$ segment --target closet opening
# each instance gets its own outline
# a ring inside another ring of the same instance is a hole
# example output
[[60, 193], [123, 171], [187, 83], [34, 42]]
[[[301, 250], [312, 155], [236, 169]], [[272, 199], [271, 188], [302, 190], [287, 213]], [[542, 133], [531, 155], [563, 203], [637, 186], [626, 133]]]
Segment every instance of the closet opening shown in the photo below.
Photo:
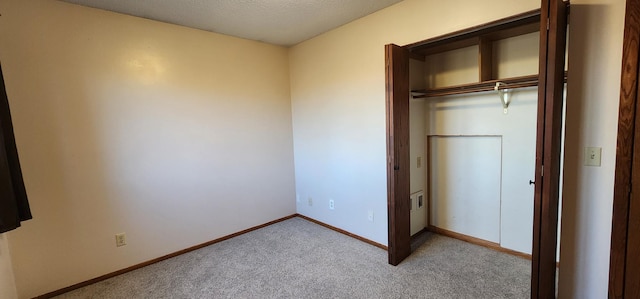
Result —
[[565, 62], [567, 3], [559, 0], [543, 0], [541, 9], [404, 46], [387, 45], [387, 121], [389, 237], [389, 263], [395, 265], [411, 254], [411, 237], [425, 230], [453, 237], [531, 259], [531, 298], [554, 297], [555, 293], [563, 121], [563, 94], [566, 77]]

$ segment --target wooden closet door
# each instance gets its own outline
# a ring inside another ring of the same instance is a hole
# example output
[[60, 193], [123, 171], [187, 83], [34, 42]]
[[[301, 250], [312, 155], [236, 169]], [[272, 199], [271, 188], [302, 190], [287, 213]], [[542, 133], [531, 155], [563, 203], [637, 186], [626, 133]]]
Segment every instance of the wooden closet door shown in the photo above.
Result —
[[555, 298], [556, 266], [557, 232], [558, 218], [560, 165], [561, 153], [562, 114], [566, 41], [566, 29], [567, 19], [566, 4], [560, 0], [543, 0], [541, 5], [539, 75], [538, 116], [534, 204], [533, 249], [532, 255], [531, 298]]
[[388, 215], [389, 235], [388, 246], [389, 264], [397, 265], [411, 254], [410, 243], [410, 207], [409, 203], [410, 197], [409, 136], [409, 53], [407, 49], [393, 44], [385, 45], [386, 69], [386, 85], [387, 138], [388, 205]]
[[619, 115], [618, 135], [616, 157], [616, 170], [614, 188], [611, 247], [609, 281], [609, 298], [640, 298], [640, 256], [637, 251], [640, 246], [640, 111], [638, 87], [640, 60], [640, 0], [627, 0], [626, 5], [621, 81]]
[[[634, 139], [632, 179], [632, 189], [629, 200], [628, 232], [626, 254], [626, 258], [624, 286], [624, 298], [640, 298], [640, 255], [638, 251], [640, 248], [640, 119], [638, 111], [636, 111], [635, 138]], [[640, 109], [640, 105], [636, 105], [636, 109]]]

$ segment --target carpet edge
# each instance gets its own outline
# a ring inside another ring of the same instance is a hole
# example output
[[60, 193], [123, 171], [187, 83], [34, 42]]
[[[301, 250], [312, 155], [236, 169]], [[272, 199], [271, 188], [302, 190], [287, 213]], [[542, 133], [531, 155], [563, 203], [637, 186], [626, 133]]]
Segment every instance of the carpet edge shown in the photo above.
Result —
[[46, 299], [61, 295], [80, 288], [108, 279], [122, 274], [148, 266], [171, 258], [215, 244], [259, 229], [287, 220], [301, 216], [297, 214], [293, 214], [262, 224], [234, 233], [209, 241], [196, 245], [156, 258], [119, 270], [109, 273], [66, 287], [41, 295], [35, 297], [32, 299]]

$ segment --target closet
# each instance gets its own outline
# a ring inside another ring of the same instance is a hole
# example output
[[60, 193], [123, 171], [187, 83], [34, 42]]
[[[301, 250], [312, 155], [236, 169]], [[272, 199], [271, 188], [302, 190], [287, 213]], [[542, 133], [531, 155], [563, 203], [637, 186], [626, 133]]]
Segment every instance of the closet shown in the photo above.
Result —
[[387, 123], [389, 238], [389, 262], [395, 266], [410, 254], [409, 237], [423, 228], [460, 238], [465, 238], [514, 253], [532, 254], [532, 298], [546, 297], [555, 293], [555, 279], [563, 97], [567, 4], [558, 0], [544, 0], [540, 9], [401, 47], [392, 44], [386, 46], [387, 74]]
[[419, 46], [410, 59], [410, 126], [411, 194], [426, 194], [425, 210], [420, 210], [421, 205], [413, 204], [411, 219], [411, 236], [424, 229], [526, 257], [531, 255], [534, 187], [528, 183], [534, 179], [536, 128], [539, 32], [539, 13], [531, 13], [502, 26], [502, 30], [489, 32], [472, 39], [465, 39], [453, 45], [448, 44], [432, 46], [433, 42]]

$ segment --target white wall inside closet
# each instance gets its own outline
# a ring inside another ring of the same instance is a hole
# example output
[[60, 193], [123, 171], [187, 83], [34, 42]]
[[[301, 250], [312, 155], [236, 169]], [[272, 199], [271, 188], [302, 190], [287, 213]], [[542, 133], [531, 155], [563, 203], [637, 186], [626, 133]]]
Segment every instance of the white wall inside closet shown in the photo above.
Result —
[[[425, 135], [425, 101], [421, 99], [412, 99], [410, 101], [410, 145], [410, 192], [411, 196], [410, 227], [410, 234], [413, 235], [419, 232], [425, 228], [427, 224], [426, 183], [426, 174]], [[412, 59], [410, 61], [410, 88], [413, 90], [426, 88], [425, 73], [425, 62]], [[417, 195], [422, 195], [422, 206], [418, 202]]]
[[429, 151], [430, 179], [431, 183], [430, 196], [432, 200], [429, 209], [431, 215], [429, 225], [496, 243], [500, 242], [500, 209], [502, 136], [430, 136], [428, 145]]
[[[537, 101], [537, 87], [512, 89], [511, 100], [507, 115], [503, 113], [502, 104], [496, 91], [425, 99], [426, 136], [439, 136], [431, 139], [431, 150], [427, 155], [429, 166], [428, 173], [434, 174], [429, 178], [431, 208], [429, 212], [429, 224], [444, 229], [499, 243], [502, 247], [531, 254], [533, 211], [533, 186], [528, 183], [534, 178], [535, 161]], [[495, 77], [502, 78], [538, 74], [538, 51], [539, 33], [533, 33], [494, 42], [493, 56], [493, 72]], [[426, 57], [424, 82], [430, 87], [441, 87], [478, 81], [477, 47], [475, 46]], [[440, 136], [456, 136], [455, 138], [444, 138]], [[479, 208], [474, 208], [474, 203], [478, 203]]]

